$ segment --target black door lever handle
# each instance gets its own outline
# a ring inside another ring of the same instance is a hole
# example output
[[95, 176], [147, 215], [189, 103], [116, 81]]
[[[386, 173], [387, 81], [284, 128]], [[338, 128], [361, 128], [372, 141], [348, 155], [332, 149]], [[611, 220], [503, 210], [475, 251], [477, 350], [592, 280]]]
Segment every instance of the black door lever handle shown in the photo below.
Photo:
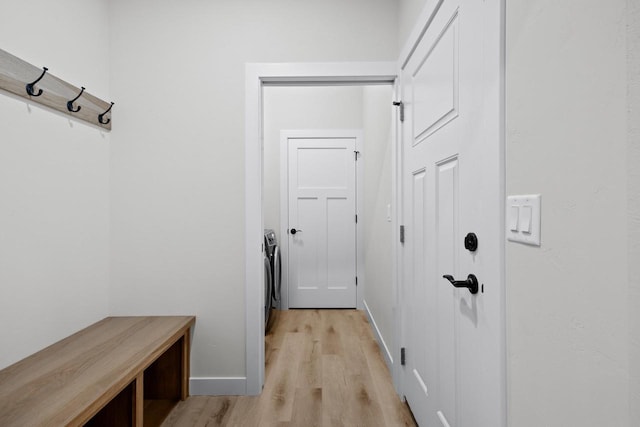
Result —
[[447, 279], [454, 287], [461, 288], [468, 288], [471, 294], [477, 294], [479, 289], [478, 280], [474, 274], [469, 274], [466, 280], [462, 281], [456, 281], [453, 276], [449, 275], [444, 275], [443, 278]]

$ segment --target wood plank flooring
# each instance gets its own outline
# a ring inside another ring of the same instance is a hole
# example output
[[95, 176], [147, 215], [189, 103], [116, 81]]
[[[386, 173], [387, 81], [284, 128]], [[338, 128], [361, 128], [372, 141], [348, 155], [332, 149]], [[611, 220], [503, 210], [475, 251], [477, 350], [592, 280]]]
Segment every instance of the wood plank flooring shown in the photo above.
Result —
[[415, 426], [410, 412], [395, 393], [390, 375], [363, 311], [352, 310], [289, 310], [276, 312], [269, 333], [265, 338], [266, 378], [263, 393], [259, 396], [194, 396], [179, 404], [164, 422], [162, 427], [203, 426], [246, 426], [311, 427], [346, 426], [350, 427]]

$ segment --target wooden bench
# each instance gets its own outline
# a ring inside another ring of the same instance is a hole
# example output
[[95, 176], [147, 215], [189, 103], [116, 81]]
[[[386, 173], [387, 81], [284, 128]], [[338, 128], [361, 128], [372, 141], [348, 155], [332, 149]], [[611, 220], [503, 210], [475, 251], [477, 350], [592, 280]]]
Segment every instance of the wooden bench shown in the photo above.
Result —
[[160, 317], [109, 317], [0, 371], [0, 426], [119, 426], [159, 426], [178, 401], [188, 398], [190, 330], [196, 319], [191, 316], [164, 316]]

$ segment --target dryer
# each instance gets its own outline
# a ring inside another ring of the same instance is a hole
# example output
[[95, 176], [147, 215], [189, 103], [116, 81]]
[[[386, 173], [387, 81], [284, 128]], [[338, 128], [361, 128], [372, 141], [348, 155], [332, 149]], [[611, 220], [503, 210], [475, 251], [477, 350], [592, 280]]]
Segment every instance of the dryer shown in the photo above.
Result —
[[264, 262], [264, 303], [265, 327], [265, 331], [266, 331], [268, 323], [271, 310], [272, 296], [272, 278], [271, 263], [265, 251]]
[[282, 280], [281, 267], [282, 267], [280, 250], [274, 230], [270, 229], [266, 229], [264, 233], [265, 255], [270, 260], [271, 276], [271, 300], [272, 298], [271, 306], [274, 308], [280, 308], [281, 304], [281, 284]]

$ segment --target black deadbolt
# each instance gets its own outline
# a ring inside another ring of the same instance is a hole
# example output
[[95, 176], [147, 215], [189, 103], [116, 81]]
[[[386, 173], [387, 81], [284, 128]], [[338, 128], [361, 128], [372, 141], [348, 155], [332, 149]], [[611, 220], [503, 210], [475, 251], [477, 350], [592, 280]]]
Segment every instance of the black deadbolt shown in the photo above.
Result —
[[466, 249], [472, 252], [476, 251], [478, 247], [478, 239], [475, 233], [468, 233], [465, 238], [464, 241], [464, 245]]

